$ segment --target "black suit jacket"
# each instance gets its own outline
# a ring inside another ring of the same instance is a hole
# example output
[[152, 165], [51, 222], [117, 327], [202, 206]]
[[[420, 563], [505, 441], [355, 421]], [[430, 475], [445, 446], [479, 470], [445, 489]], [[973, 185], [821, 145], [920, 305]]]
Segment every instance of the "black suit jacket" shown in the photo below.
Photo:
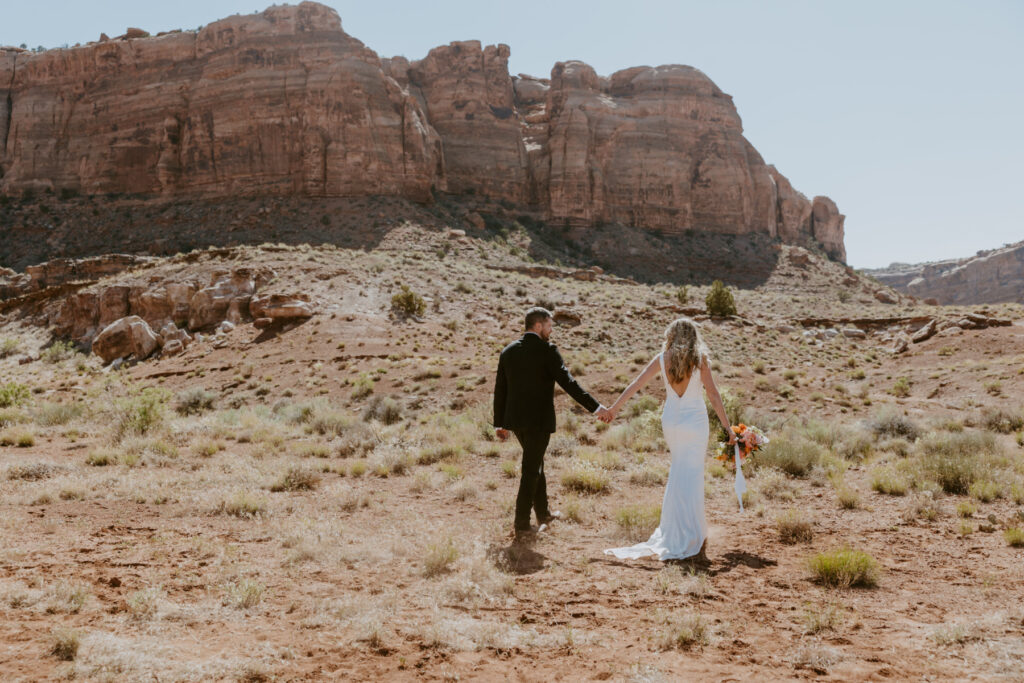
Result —
[[494, 426], [515, 431], [536, 431], [550, 433], [555, 432], [554, 387], [555, 381], [575, 400], [592, 413], [601, 405], [575, 381], [565, 366], [556, 346], [543, 340], [537, 334], [527, 333], [520, 339], [508, 345], [501, 353], [496, 378], [494, 398]]

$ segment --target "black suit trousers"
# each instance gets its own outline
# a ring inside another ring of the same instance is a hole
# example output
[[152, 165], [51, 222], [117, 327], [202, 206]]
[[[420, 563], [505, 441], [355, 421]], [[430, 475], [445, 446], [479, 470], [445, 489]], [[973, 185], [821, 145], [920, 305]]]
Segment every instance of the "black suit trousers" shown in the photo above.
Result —
[[536, 512], [539, 523], [549, 516], [548, 502], [544, 469], [544, 457], [551, 434], [545, 430], [517, 430], [513, 432], [523, 448], [520, 484], [516, 500], [514, 524], [516, 530], [529, 530], [531, 509]]

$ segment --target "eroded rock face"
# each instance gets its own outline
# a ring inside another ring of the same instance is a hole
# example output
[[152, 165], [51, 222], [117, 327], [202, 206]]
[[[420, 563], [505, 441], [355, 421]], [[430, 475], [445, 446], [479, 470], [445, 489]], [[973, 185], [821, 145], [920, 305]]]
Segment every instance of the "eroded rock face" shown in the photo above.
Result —
[[675, 234], [691, 229], [727, 234], [759, 233], [801, 245], [820, 244], [832, 258], [843, 259], [843, 217], [827, 197], [805, 198], [743, 138], [741, 121], [730, 97], [696, 68], [678, 65], [629, 68], [603, 78], [582, 61], [558, 62], [547, 79], [508, 74], [509, 46], [466, 41], [434, 48], [421, 60], [383, 59], [344, 32], [334, 9], [308, 2], [214, 22], [198, 31], [143, 38], [138, 32], [81, 47], [34, 54], [18, 50], [0, 51], [0, 103], [10, 97], [11, 106], [0, 117], [0, 192], [11, 194], [44, 189], [171, 196], [235, 197], [240, 195], [395, 196], [430, 202], [434, 190], [481, 196], [522, 207], [547, 220], [574, 228], [618, 223]]
[[1024, 303], [1024, 242], [1018, 242], [999, 249], [982, 251], [973, 257], [963, 259], [920, 264], [892, 264], [888, 268], [864, 271], [879, 281], [901, 291], [945, 305], [962, 305], [1010, 302]]

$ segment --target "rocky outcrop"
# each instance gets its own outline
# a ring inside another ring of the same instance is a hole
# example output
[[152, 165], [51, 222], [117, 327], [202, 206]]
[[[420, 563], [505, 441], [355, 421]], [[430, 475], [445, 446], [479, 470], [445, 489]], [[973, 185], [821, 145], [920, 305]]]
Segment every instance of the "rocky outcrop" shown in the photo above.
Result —
[[146, 322], [137, 316], [128, 316], [112, 323], [101, 331], [93, 342], [92, 349], [106, 364], [120, 358], [132, 356], [137, 360], [143, 360], [151, 355], [159, 346], [159, 341], [157, 336]]
[[547, 79], [508, 74], [509, 46], [466, 41], [437, 47], [421, 60], [384, 59], [344, 32], [335, 10], [305, 1], [297, 6], [275, 6], [259, 14], [229, 17], [194, 32], [177, 32], [150, 38], [135, 30], [117, 39], [36, 54], [14, 49], [0, 50], [0, 105], [0, 192], [10, 195], [28, 192], [131, 193], [168, 198], [275, 195], [344, 196], [390, 195], [428, 203], [436, 191], [484, 197], [577, 230], [604, 224], [630, 225], [676, 236], [692, 229], [730, 235], [755, 233], [806, 246], [818, 245], [832, 258], [844, 260], [843, 217], [830, 199], [800, 195], [746, 140], [732, 99], [696, 68], [678, 65], [629, 68], [603, 78], [583, 62], [558, 62]]
[[1024, 303], [1024, 241], [997, 249], [978, 252], [975, 256], [963, 259], [919, 264], [891, 264], [888, 268], [863, 271], [877, 280], [898, 290], [920, 298], [933, 299], [940, 304], [956, 304], [961, 305], [1009, 302]]

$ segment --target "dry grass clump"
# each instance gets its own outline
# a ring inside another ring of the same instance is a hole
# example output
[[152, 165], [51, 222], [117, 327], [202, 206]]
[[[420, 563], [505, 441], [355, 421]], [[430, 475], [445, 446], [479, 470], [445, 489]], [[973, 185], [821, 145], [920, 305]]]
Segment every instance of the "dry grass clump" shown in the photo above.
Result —
[[970, 486], [968, 492], [971, 497], [983, 503], [991, 502], [1004, 496], [1004, 491], [1001, 485], [995, 481], [984, 479], [986, 480], [976, 480]]
[[37, 481], [51, 477], [61, 471], [60, 467], [47, 463], [37, 462], [20, 465], [15, 465], [8, 468], [7, 473], [7, 479], [12, 480]]
[[33, 432], [29, 430], [21, 428], [8, 428], [0, 431], [0, 446], [14, 446], [22, 448], [32, 447], [35, 443], [35, 436]]
[[710, 642], [710, 633], [706, 622], [699, 613], [689, 613], [678, 616], [663, 616], [661, 620], [663, 625], [655, 637], [655, 643], [658, 649], [665, 651], [675, 649], [687, 651], [697, 647], [707, 646]]
[[890, 408], [881, 411], [868, 420], [868, 425], [877, 437], [903, 438], [913, 443], [921, 434], [921, 429], [915, 422], [905, 415]]
[[50, 645], [48, 651], [51, 655], [62, 661], [72, 661], [76, 658], [80, 645], [81, 635], [77, 630], [65, 628], [58, 628], [50, 632]]
[[761, 451], [754, 460], [758, 467], [773, 467], [795, 477], [806, 477], [816, 465], [820, 464], [826, 453], [825, 448], [818, 442], [805, 436], [795, 429], [783, 429], [773, 434], [770, 441]]
[[45, 612], [49, 614], [63, 613], [76, 614], [80, 612], [90, 597], [90, 593], [87, 585], [82, 583], [70, 583], [62, 581], [48, 590]]
[[873, 469], [871, 473], [871, 485], [873, 490], [887, 495], [898, 496], [902, 496], [906, 494], [909, 488], [910, 484], [904, 476], [893, 466], [884, 466]]
[[20, 352], [22, 347], [21, 341], [15, 337], [7, 337], [0, 341], [0, 359], [6, 358]]
[[133, 618], [140, 620], [149, 619], [155, 616], [158, 610], [159, 602], [163, 597], [164, 593], [161, 587], [157, 586], [133, 592], [126, 601], [130, 612]]
[[1024, 429], [1024, 411], [1020, 410], [1011, 410], [1001, 407], [986, 406], [981, 410], [980, 422], [987, 430], [1003, 434], [1009, 434]]
[[923, 519], [930, 522], [934, 521], [944, 515], [944, 511], [936, 501], [934, 495], [931, 491], [922, 491], [913, 497], [908, 503], [902, 515], [903, 520], [908, 523], [918, 519]]
[[421, 465], [431, 465], [442, 461], [451, 462], [458, 460], [463, 453], [462, 449], [457, 446], [449, 444], [442, 444], [429, 447], [421, 450], [417, 457], [417, 463]]
[[849, 510], [860, 508], [860, 496], [857, 490], [851, 487], [841, 485], [836, 488], [836, 493], [838, 502], [841, 508]]
[[794, 509], [790, 509], [780, 514], [776, 519], [776, 527], [779, 533], [780, 539], [784, 544], [810, 543], [813, 538], [813, 527], [812, 522], [808, 517], [807, 513]]
[[450, 571], [453, 564], [458, 558], [458, 550], [450, 536], [446, 538], [429, 544], [424, 555], [424, 564], [423, 573], [425, 577], [431, 578]]
[[1024, 547], [1024, 529], [1017, 527], [1009, 527], [1004, 532], [1004, 537], [1007, 543], [1012, 547]]
[[609, 489], [610, 477], [606, 471], [589, 463], [576, 462], [562, 475], [561, 482], [564, 487], [570, 490], [588, 494], [604, 493]]
[[791, 502], [799, 496], [799, 486], [779, 470], [759, 468], [756, 472], [756, 477], [752, 480], [750, 493], [755, 493], [767, 499]]
[[266, 512], [266, 503], [261, 499], [256, 497], [250, 493], [243, 491], [238, 491], [229, 498], [222, 501], [217, 509], [217, 512], [241, 518], [247, 518], [265, 514]]
[[88, 455], [85, 462], [88, 465], [98, 467], [108, 466], [117, 463], [122, 454], [117, 450], [106, 448], [98, 448], [91, 451]]
[[196, 415], [212, 409], [217, 396], [201, 387], [193, 387], [177, 394], [175, 398], [175, 411], [179, 414], [184, 416], [191, 415]]
[[83, 404], [79, 402], [71, 403], [42, 403], [35, 407], [32, 412], [33, 421], [38, 425], [45, 427], [61, 426], [81, 417], [85, 412]]
[[266, 591], [266, 586], [255, 579], [245, 578], [236, 581], [228, 582], [224, 587], [224, 596], [221, 604], [239, 609], [248, 609], [254, 607], [260, 603]]
[[802, 620], [804, 625], [804, 633], [810, 635], [818, 634], [824, 631], [834, 631], [840, 626], [844, 619], [844, 610], [842, 604], [837, 601], [831, 600], [819, 605], [809, 604], [805, 606]]
[[648, 505], [638, 504], [622, 507], [615, 511], [614, 518], [622, 535], [630, 541], [639, 541], [649, 538], [660, 522], [661, 509], [660, 505]]
[[942, 490], [948, 493], [960, 495], [968, 493], [970, 487], [983, 473], [987, 473], [992, 464], [990, 456], [994, 455], [997, 449], [994, 435], [988, 432], [970, 431], [961, 433], [945, 433], [933, 432], [917, 443], [919, 452], [917, 459], [922, 475], [938, 483]]
[[659, 486], [664, 484], [667, 478], [667, 473], [663, 468], [649, 467], [644, 467], [643, 469], [635, 471], [630, 474], [630, 483], [642, 486]]
[[843, 548], [836, 550], [817, 554], [808, 559], [808, 567], [816, 579], [826, 586], [843, 588], [854, 587], [872, 587], [877, 585], [880, 572], [879, 564], [868, 553], [848, 548]]
[[116, 402], [113, 414], [113, 438], [119, 442], [130, 436], [144, 436], [155, 430], [164, 424], [166, 417], [166, 402], [169, 394], [166, 390], [148, 387], [134, 395], [121, 399]]
[[275, 492], [290, 491], [311, 490], [315, 489], [321, 480], [321, 476], [317, 473], [304, 467], [292, 466], [269, 488]]
[[392, 398], [377, 395], [372, 398], [364, 410], [362, 416], [364, 421], [377, 420], [386, 425], [396, 424], [402, 420], [402, 409], [400, 404]]

